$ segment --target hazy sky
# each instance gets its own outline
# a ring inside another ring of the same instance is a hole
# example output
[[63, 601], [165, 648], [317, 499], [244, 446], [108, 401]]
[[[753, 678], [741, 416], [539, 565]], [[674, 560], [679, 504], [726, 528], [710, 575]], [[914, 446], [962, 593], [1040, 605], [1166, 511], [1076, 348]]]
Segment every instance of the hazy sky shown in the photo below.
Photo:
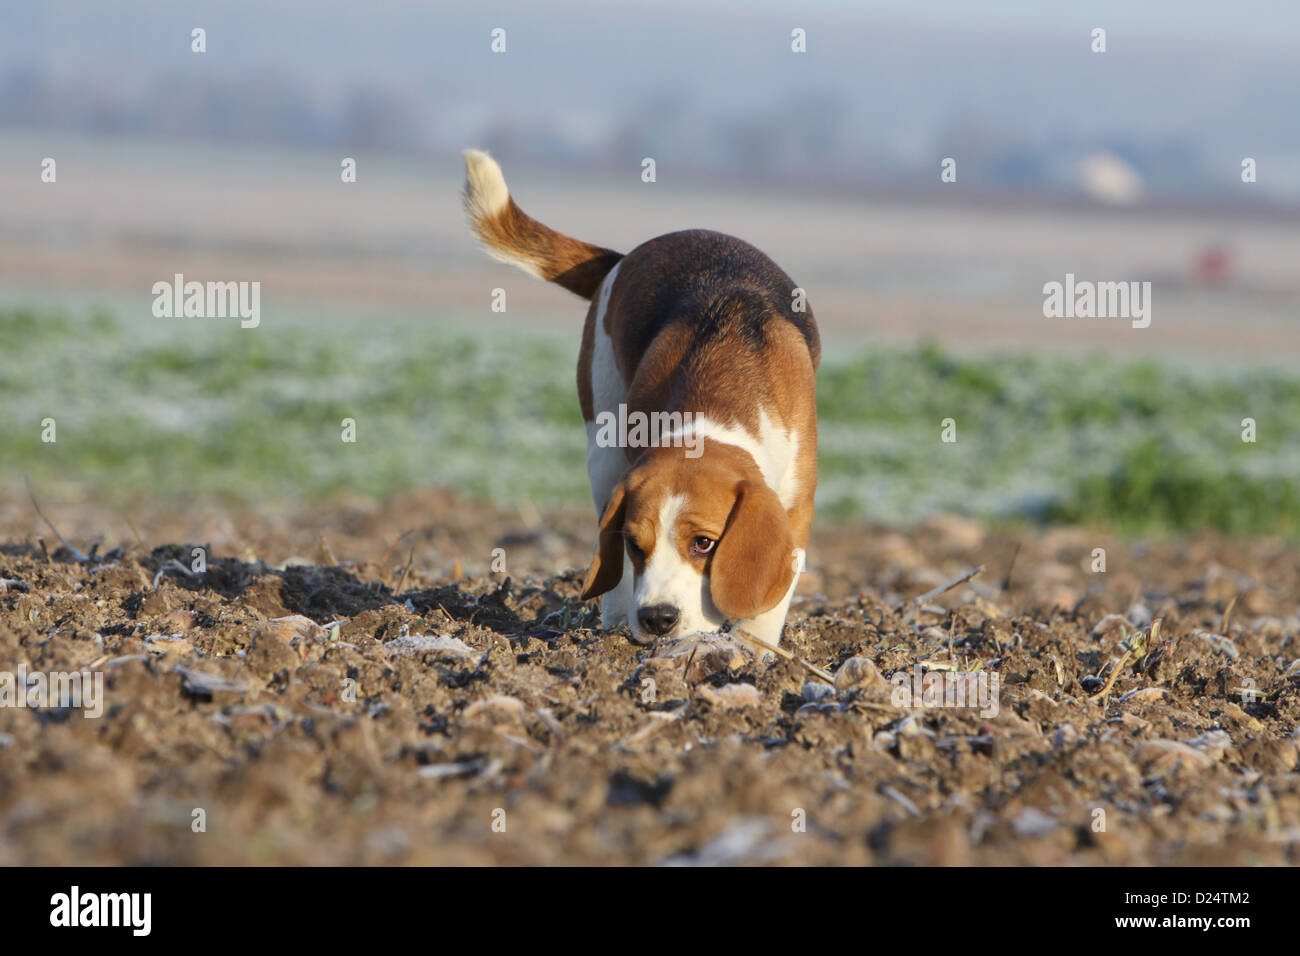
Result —
[[[1038, 34], [1048, 43], [1052, 35], [1103, 26], [1110, 31], [1116, 49], [1122, 49], [1126, 31], [1141, 31], [1143, 42], [1163, 37], [1252, 51], [1295, 52], [1300, 41], [1300, 4], [1290, 0], [1098, 0], [1080, 3], [1051, 0], [816, 0], [801, 3], [776, 0], [665, 0], [643, 3], [596, 3], [568, 0], [454, 3], [405, 0], [203, 0], [181, 3], [174, 0], [5, 0], [0, 5], [0, 57], [5, 65], [45, 61], [66, 68], [138, 56], [160, 63], [184, 61], [189, 49], [174, 38], [192, 25], [206, 25], [213, 40], [210, 50], [240, 63], [301, 63], [337, 54], [336, 63], [318, 59], [318, 66], [344, 74], [352, 70], [404, 71], [420, 51], [432, 68], [464, 43], [462, 30], [487, 23], [531, 29], [543, 24], [569, 33], [584, 45], [611, 31], [636, 31], [639, 50], [625, 50], [635, 60], [654, 51], [652, 41], [701, 29], [720, 30], [730, 23], [738, 33], [765, 22], [803, 25], [822, 43], [844, 28], [856, 40], [863, 26], [919, 29], [931, 35], [959, 32]], [[868, 45], [860, 51], [867, 57], [879, 52]]]
[[[1157, 163], [1167, 153], [1175, 167], [1230, 171], [1242, 155], [1258, 156], [1275, 178], [1263, 186], [1300, 194], [1300, 125], [1293, 120], [1300, 95], [1300, 3], [1295, 0], [1059, 0], [880, 0], [629, 2], [414, 2], [410, 0], [113, 0], [0, 0], [0, 79], [26, 69], [92, 97], [157, 104], [160, 90], [213, 81], [250, 82], [269, 74], [333, 111], [361, 86], [388, 93], [415, 112], [423, 139], [437, 148], [472, 140], [492, 126], [538, 123], [525, 137], [553, 129], [570, 150], [608, 141], [630, 116], [662, 144], [672, 126], [680, 142], [723, 124], [773, 124], [786, 111], [794, 124], [815, 113], [838, 120], [836, 135], [846, 157], [875, 156], [887, 165], [927, 164], [957, 138], [970, 154], [972, 128], [1015, 150], [1079, 152], [1104, 147]], [[509, 32], [507, 56], [488, 53], [489, 31], [499, 25]], [[788, 36], [793, 25], [808, 30], [808, 55], [791, 56]], [[1108, 31], [1108, 52], [1101, 58], [1088, 50], [1090, 30], [1098, 25]], [[208, 53], [198, 58], [188, 48], [193, 26], [207, 29]]]

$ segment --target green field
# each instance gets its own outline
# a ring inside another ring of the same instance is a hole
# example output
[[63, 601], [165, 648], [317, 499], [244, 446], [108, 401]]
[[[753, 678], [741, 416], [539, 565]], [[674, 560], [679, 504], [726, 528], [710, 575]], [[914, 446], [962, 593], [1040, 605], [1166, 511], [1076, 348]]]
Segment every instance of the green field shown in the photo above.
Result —
[[[527, 499], [539, 507], [586, 503], [585, 442], [573, 384], [576, 331], [476, 333], [466, 324], [271, 321], [247, 331], [231, 320], [159, 320], [145, 330], [103, 311], [86, 314], [11, 307], [0, 312], [0, 471], [6, 481], [69, 482], [90, 487], [107, 501], [222, 495], [232, 500], [320, 497], [346, 490], [372, 495], [413, 487], [447, 483], [503, 504]], [[1020, 355], [956, 357], [933, 346], [910, 350], [835, 350], [818, 378], [821, 431], [819, 513], [823, 519], [859, 515], [903, 526], [941, 509], [989, 519], [1083, 523], [1139, 533], [1210, 526], [1231, 532], [1300, 535], [1300, 373]], [[1242, 419], [1257, 421], [1257, 442], [1242, 442]], [[955, 419], [957, 441], [941, 442], [941, 421]], [[341, 441], [344, 418], [356, 420], [356, 443]], [[54, 418], [57, 441], [42, 442], [42, 419]]]

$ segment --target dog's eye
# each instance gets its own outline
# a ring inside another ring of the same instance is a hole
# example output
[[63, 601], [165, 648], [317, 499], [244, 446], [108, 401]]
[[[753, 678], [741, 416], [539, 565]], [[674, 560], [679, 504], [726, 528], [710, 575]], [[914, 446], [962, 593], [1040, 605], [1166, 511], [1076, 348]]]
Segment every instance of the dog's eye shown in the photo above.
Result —
[[691, 550], [693, 554], [702, 556], [710, 553], [716, 544], [716, 540], [702, 535], [693, 538], [691, 544]]

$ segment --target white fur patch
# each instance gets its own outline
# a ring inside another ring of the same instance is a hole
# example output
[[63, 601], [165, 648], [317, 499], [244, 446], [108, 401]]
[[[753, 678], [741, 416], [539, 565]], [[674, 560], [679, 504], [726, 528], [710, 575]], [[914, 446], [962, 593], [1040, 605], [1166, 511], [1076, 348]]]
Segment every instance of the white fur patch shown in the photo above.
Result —
[[[598, 416], [605, 411], [615, 411], [627, 398], [627, 387], [616, 364], [612, 342], [604, 327], [604, 320], [613, 286], [619, 270], [620, 262], [605, 277], [596, 297], [595, 325], [591, 361], [591, 379], [593, 414]], [[627, 467], [627, 459], [624, 449], [617, 447], [601, 447], [596, 440], [599, 427], [594, 420], [586, 423], [587, 443], [587, 465], [594, 503], [598, 513], [603, 509], [614, 486], [618, 483]]]
[[510, 195], [503, 173], [498, 163], [487, 152], [468, 148], [463, 154], [466, 168], [466, 181], [464, 195], [465, 209], [471, 225], [491, 257], [497, 260], [517, 267], [539, 278], [545, 278], [535, 262], [519, 255], [512, 249], [499, 246], [489, 241], [483, 232], [482, 224], [499, 214], [508, 204]]
[[[779, 430], [764, 409], [760, 409], [758, 437], [738, 426], [724, 425], [700, 414], [680, 430], [683, 437], [692, 434], [738, 447], [751, 455], [769, 487], [775, 490], [784, 508], [793, 507], [798, 490], [795, 462], [798, 446], [798, 433]], [[639, 580], [633, 602], [631, 626], [639, 635], [639, 624], [635, 621], [636, 609], [658, 603], [672, 603], [680, 609], [681, 620], [674, 634], [678, 636], [717, 629], [727, 620], [712, 602], [708, 579], [696, 573], [673, 547], [671, 558], [665, 558], [659, 568], [659, 585], [643, 587]], [[780, 644], [783, 626], [798, 580], [804, 555], [799, 554], [794, 579], [782, 600], [772, 608], [753, 619], [733, 622], [735, 626], [773, 645]], [[656, 536], [667, 533], [662, 530], [670, 515], [661, 514]], [[657, 544], [651, 564], [660, 550]], [[659, 601], [658, 594], [670, 595]]]
[[703, 415], [696, 414], [689, 424], [671, 436], [707, 438], [740, 448], [751, 455], [769, 487], [776, 492], [783, 506], [788, 509], [794, 505], [798, 491], [798, 482], [794, 466], [799, 444], [798, 433], [794, 431], [783, 431], [776, 427], [765, 409], [759, 408], [759, 433], [756, 437], [746, 429], [733, 425], [723, 425]]
[[[597, 294], [592, 359], [591, 363], [593, 410], [597, 415], [604, 410], [615, 409], [626, 400], [627, 389], [615, 361], [612, 342], [604, 330], [604, 319], [620, 263], [607, 274]], [[596, 440], [599, 427], [594, 420], [586, 423], [587, 443], [587, 466], [594, 504], [599, 518], [609, 500], [612, 490], [621, 479], [628, 465], [624, 449], [617, 447], [602, 447]], [[623, 575], [614, 590], [602, 596], [602, 628], [611, 628], [625, 622], [631, 624], [633, 596], [633, 568], [625, 549], [623, 557]]]
[[491, 218], [507, 205], [509, 198], [509, 191], [500, 166], [487, 152], [468, 148], [464, 153], [466, 172], [465, 200], [468, 213], [474, 220]]
[[724, 623], [725, 617], [715, 607], [709, 594], [708, 581], [678, 550], [675, 544], [675, 526], [685, 503], [684, 496], [674, 495], [666, 499], [657, 518], [655, 546], [635, 586], [629, 623], [637, 637], [646, 637], [637, 618], [639, 610], [665, 603], [679, 610], [679, 621], [674, 633], [678, 635], [716, 629]]

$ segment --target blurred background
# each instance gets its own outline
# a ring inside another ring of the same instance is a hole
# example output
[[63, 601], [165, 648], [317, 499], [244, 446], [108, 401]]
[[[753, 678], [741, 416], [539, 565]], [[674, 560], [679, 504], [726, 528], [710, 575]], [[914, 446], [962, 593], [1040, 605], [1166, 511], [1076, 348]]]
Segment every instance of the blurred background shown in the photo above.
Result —
[[[653, 3], [202, 2], [54, 0], [0, 6], [0, 515], [30, 514], [24, 475], [54, 509], [80, 502], [229, 502], [265, 508], [284, 501], [380, 498], [440, 484], [521, 513], [587, 505], [583, 433], [572, 380], [584, 305], [570, 295], [491, 261], [472, 242], [459, 207], [462, 147], [490, 148], [524, 209], [556, 229], [621, 251], [674, 228], [705, 227], [737, 234], [766, 251], [807, 290], [827, 346], [820, 382], [823, 517], [860, 517], [904, 527], [940, 510], [991, 520], [1098, 525], [1133, 534], [1211, 528], [1244, 533], [1300, 533], [1300, 66], [1300, 6], [1287, 2], [963, 2]], [[1083, 280], [1152, 282], [1152, 320], [1044, 318], [1043, 286], [1070, 273]], [[152, 285], [179, 273], [191, 281], [260, 281], [262, 321], [154, 317]], [[341, 419], [356, 420], [357, 443], [340, 441]], [[356, 160], [356, 183], [341, 182], [343, 158]], [[206, 30], [206, 53], [191, 51], [193, 28]], [[939, 441], [945, 418], [955, 419], [957, 442]], [[794, 29], [806, 31], [806, 53], [791, 52]], [[944, 159], [955, 159], [956, 182], [940, 181]], [[1093, 29], [1106, 30], [1106, 52], [1093, 53]], [[56, 182], [41, 181], [44, 159], [56, 160]], [[1256, 442], [1241, 441], [1245, 418], [1256, 421]], [[507, 310], [493, 312], [493, 289], [505, 289]], [[42, 441], [46, 418], [57, 422], [57, 442]], [[505, 52], [492, 52], [493, 29], [505, 30]], [[655, 160], [655, 182], [642, 181], [644, 159]]]

